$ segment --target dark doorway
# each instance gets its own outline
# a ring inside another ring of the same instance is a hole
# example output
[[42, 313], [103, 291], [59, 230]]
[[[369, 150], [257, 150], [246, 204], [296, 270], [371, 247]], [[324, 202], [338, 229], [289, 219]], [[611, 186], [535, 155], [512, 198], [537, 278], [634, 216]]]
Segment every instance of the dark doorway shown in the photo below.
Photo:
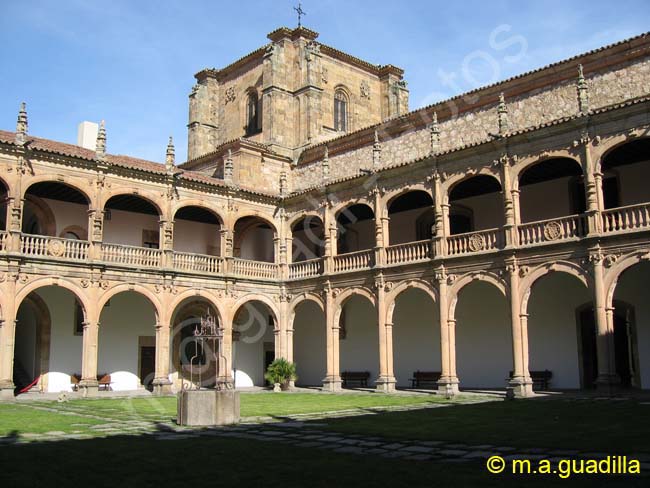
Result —
[[155, 376], [155, 346], [142, 346], [140, 349], [140, 375], [141, 381], [147, 390], [152, 391], [153, 389], [153, 380]]
[[[635, 380], [636, 361], [635, 354], [635, 333], [632, 318], [632, 306], [616, 301], [614, 313], [614, 334], [615, 364], [616, 372], [620, 379], [622, 387], [635, 386], [639, 383]], [[595, 317], [593, 308], [589, 306], [581, 309], [579, 313], [579, 336], [582, 364], [582, 388], [595, 388], [598, 374], [597, 339]]]

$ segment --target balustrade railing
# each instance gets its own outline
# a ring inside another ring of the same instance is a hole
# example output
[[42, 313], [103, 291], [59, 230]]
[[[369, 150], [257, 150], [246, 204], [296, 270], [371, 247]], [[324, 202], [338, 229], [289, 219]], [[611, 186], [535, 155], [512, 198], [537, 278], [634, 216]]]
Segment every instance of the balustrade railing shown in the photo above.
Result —
[[217, 256], [180, 252], [174, 252], [173, 257], [173, 267], [178, 270], [205, 273], [223, 273], [223, 258]]
[[162, 251], [158, 249], [124, 245], [118, 244], [109, 244], [103, 243], [101, 246], [101, 259], [106, 262], [139, 267], [159, 267], [162, 263]]
[[528, 246], [557, 241], [576, 239], [585, 236], [587, 228], [585, 217], [581, 215], [570, 216], [522, 224], [518, 228], [519, 246]]
[[[21, 253], [26, 256], [51, 258], [78, 261], [88, 259], [89, 242], [80, 240], [60, 238], [45, 236], [23, 234], [20, 239]], [[5, 245], [6, 247], [6, 236], [5, 238]]]
[[278, 264], [273, 263], [249, 260], [238, 258], [233, 258], [233, 268], [232, 270], [233, 274], [243, 277], [266, 279], [278, 279]]
[[364, 269], [367, 269], [373, 266], [374, 262], [374, 250], [363, 250], [361, 251], [353, 252], [334, 256], [333, 259], [334, 272], [345, 272]]
[[417, 262], [427, 260], [432, 257], [432, 244], [431, 240], [424, 240], [394, 245], [393, 245], [386, 248], [386, 263], [389, 265]]
[[603, 233], [609, 233], [631, 231], [650, 227], [650, 203], [615, 208], [606, 210], [602, 212], [602, 221]]
[[0, 251], [7, 251], [8, 247], [8, 243], [9, 235], [7, 231], [0, 231]]
[[289, 264], [289, 279], [300, 279], [318, 276], [323, 272], [323, 258], [317, 258]]
[[480, 231], [449, 236], [447, 239], [447, 255], [452, 256], [498, 250], [503, 247], [503, 233], [501, 229], [489, 229]]

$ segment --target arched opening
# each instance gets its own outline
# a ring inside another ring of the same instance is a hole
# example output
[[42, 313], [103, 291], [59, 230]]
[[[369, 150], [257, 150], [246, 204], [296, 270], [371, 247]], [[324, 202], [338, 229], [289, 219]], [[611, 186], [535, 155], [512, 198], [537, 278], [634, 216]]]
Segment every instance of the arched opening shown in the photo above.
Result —
[[256, 91], [250, 89], [246, 103], [246, 122], [245, 131], [247, 136], [251, 136], [261, 132], [262, 128], [261, 106], [261, 102]]
[[459, 234], [501, 227], [504, 222], [504, 212], [501, 194], [502, 189], [498, 180], [492, 176], [486, 175], [477, 175], [461, 181], [451, 188], [449, 194], [449, 227], [451, 235]]
[[324, 226], [320, 217], [313, 215], [307, 215], [298, 221], [291, 227], [292, 235], [292, 261], [297, 262], [324, 257]]
[[512, 347], [510, 315], [508, 301], [501, 291], [493, 284], [483, 281], [474, 281], [461, 288], [455, 308], [456, 328], [456, 349], [457, 369], [460, 382], [465, 388], [493, 388], [500, 389], [505, 387], [509, 372], [512, 368]]
[[183, 383], [192, 384], [208, 387], [214, 386], [217, 366], [217, 362], [214, 358], [214, 351], [206, 350], [194, 340], [195, 329], [200, 326], [202, 318], [213, 317], [219, 326], [221, 319], [217, 309], [208, 299], [198, 296], [185, 299], [178, 305], [173, 313], [171, 323], [171, 340], [172, 348], [171, 359], [173, 372], [171, 377], [175, 388], [180, 389]]
[[35, 386], [39, 391], [50, 392], [72, 391], [81, 379], [83, 328], [85, 313], [81, 304], [74, 293], [61, 286], [45, 286], [33, 291], [22, 300], [18, 308], [14, 352], [14, 364], [13, 379], [18, 391], [41, 377]]
[[[429, 294], [418, 288], [409, 288], [399, 294], [395, 300], [395, 307], [393, 313], [393, 355], [394, 373], [396, 380], [396, 386], [403, 388], [411, 387], [411, 381], [415, 372], [440, 373], [441, 369], [440, 338], [440, 329], [438, 308]], [[417, 389], [435, 389], [436, 385], [431, 383], [418, 385]]]
[[414, 190], [402, 194], [390, 201], [388, 205], [389, 227], [389, 241], [391, 245], [430, 239], [433, 235], [434, 218], [433, 201], [429, 193], [421, 190]]
[[220, 231], [222, 227], [222, 220], [216, 213], [203, 207], [195, 206], [186, 206], [177, 210], [174, 217], [174, 250], [181, 252], [195, 253], [216, 256], [221, 256], [221, 243]]
[[7, 215], [9, 199], [8, 198], [8, 187], [4, 181], [0, 180], [0, 231], [7, 230], [7, 223], [8, 215]]
[[158, 249], [160, 245], [160, 212], [154, 204], [141, 196], [129, 194], [123, 194], [111, 197], [104, 206], [104, 242]]
[[367, 204], [351, 204], [338, 212], [336, 217], [338, 230], [337, 249], [337, 254], [342, 254], [374, 248], [375, 244], [374, 219], [374, 212]]
[[[342, 303], [339, 320], [339, 346], [341, 375], [345, 382], [345, 373], [368, 373], [367, 386], [372, 388], [379, 374], [379, 340], [377, 319], [375, 307], [367, 297], [358, 294], [354, 294]], [[345, 385], [349, 388], [358, 387], [359, 383]]]
[[[87, 239], [88, 208], [89, 202], [87, 198], [82, 192], [71, 186], [58, 182], [47, 181], [36, 183], [30, 186], [25, 193], [25, 200], [23, 210], [22, 233], [33, 235], [58, 236], [68, 238], [76, 238]], [[71, 226], [82, 230], [73, 233], [65, 230]], [[80, 237], [75, 234], [82, 234]]]
[[526, 223], [583, 213], [586, 209], [585, 193], [582, 168], [578, 162], [573, 159], [564, 157], [557, 157], [543, 160], [528, 167], [519, 175], [520, 201], [520, 208], [521, 222]]
[[348, 118], [348, 97], [343, 89], [337, 89], [334, 94], [333, 123], [334, 130], [338, 132], [347, 132], [349, 127]]
[[646, 183], [650, 177], [650, 167], [648, 163], [650, 159], [650, 138], [641, 138], [620, 145], [606, 154], [601, 163], [601, 170], [603, 174], [602, 188], [604, 209], [608, 209], [650, 202], [650, 191]]
[[650, 389], [650, 302], [648, 298], [648, 291], [650, 287], [650, 262], [641, 262], [625, 270], [618, 280], [613, 297], [613, 315], [615, 358], [616, 369], [623, 385], [646, 389]]
[[528, 305], [529, 371], [551, 371], [552, 377], [549, 386], [553, 389], [575, 389], [581, 386], [581, 372], [585, 375], [584, 364], [595, 358], [595, 350], [584, 346], [583, 341], [588, 341], [590, 336], [595, 339], [595, 327], [593, 309], [590, 304], [588, 311], [591, 315], [590, 324], [585, 324], [580, 321], [580, 314], [575, 312], [586, 302], [591, 303], [591, 297], [586, 287], [572, 274], [561, 272], [552, 272], [536, 280], [531, 289]]
[[327, 355], [325, 314], [320, 306], [313, 300], [304, 300], [296, 306], [293, 327], [293, 361], [296, 365], [298, 379], [295, 384], [303, 387], [320, 386], [326, 375], [327, 363]]
[[274, 245], [275, 231], [272, 225], [264, 219], [254, 216], [246, 216], [237, 220], [234, 227], [234, 256], [244, 259], [267, 262], [274, 262], [275, 258]]
[[236, 388], [242, 388], [267, 385], [263, 375], [275, 358], [275, 336], [274, 332], [277, 322], [275, 315], [268, 305], [258, 300], [253, 300], [242, 304], [234, 315], [233, 326], [233, 343], [232, 352], [233, 376]]
[[108, 300], [101, 311], [98, 344], [98, 376], [111, 375], [111, 390], [116, 391], [127, 391], [145, 388], [151, 390], [155, 372], [155, 354], [156, 350], [155, 327], [157, 322], [156, 309], [147, 297], [135, 291], [124, 291], [113, 296]]

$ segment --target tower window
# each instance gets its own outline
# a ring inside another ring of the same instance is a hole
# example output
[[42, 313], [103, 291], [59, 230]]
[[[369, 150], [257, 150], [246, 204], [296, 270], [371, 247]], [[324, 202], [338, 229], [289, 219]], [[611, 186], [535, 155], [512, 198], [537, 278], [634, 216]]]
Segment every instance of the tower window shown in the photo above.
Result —
[[261, 132], [261, 128], [260, 105], [258, 95], [255, 93], [250, 93], [248, 97], [247, 104], [247, 114], [246, 135], [253, 135], [257, 133]]
[[336, 90], [334, 98], [334, 128], [336, 131], [347, 132], [348, 127], [347, 112], [347, 98], [345, 94], [342, 90]]

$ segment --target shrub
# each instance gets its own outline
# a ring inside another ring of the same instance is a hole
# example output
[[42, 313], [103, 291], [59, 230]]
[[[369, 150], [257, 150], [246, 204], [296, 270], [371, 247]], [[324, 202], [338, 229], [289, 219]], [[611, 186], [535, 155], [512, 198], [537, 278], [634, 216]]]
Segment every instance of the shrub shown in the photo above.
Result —
[[282, 358], [276, 359], [269, 365], [265, 374], [265, 378], [269, 383], [274, 384], [278, 383], [286, 387], [290, 381], [294, 381], [297, 379], [296, 370], [296, 365]]

